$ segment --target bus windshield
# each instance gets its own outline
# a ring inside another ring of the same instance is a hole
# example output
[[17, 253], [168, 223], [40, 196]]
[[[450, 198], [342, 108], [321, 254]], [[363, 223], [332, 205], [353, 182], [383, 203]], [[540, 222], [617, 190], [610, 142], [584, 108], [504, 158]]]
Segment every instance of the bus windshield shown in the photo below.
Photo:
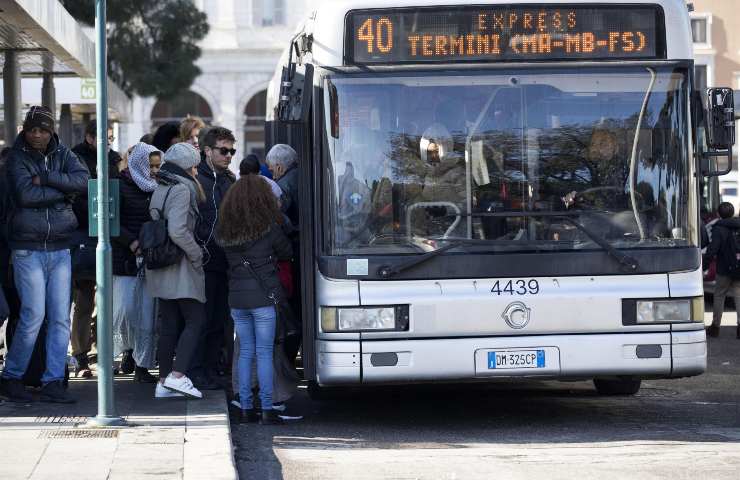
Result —
[[498, 252], [554, 251], [599, 248], [592, 236], [596, 235], [616, 248], [696, 246], [696, 219], [690, 213], [693, 169], [689, 160], [690, 145], [689, 80], [687, 69], [667, 66], [634, 66], [493, 71], [333, 74], [324, 80], [325, 147], [322, 172], [325, 244], [328, 255], [387, 254], [432, 251], [454, 241], [469, 240], [464, 249]]

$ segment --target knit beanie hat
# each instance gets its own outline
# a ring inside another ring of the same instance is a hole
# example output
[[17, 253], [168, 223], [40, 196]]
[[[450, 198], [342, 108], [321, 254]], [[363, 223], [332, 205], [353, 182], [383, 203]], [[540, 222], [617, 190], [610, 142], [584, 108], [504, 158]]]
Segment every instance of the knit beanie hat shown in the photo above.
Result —
[[200, 163], [200, 153], [189, 143], [182, 142], [171, 146], [164, 154], [164, 162], [173, 164], [184, 170], [188, 170]]
[[55, 119], [50, 109], [44, 106], [32, 106], [26, 116], [23, 125], [23, 130], [28, 131], [36, 127], [38, 127], [48, 131], [53, 134], [55, 131]]

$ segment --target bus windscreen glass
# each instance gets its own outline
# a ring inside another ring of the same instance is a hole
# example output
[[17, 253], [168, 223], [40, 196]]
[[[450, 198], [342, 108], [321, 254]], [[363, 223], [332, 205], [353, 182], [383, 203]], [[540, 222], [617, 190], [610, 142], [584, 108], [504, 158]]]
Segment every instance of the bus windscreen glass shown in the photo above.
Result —
[[612, 7], [547, 6], [515, 7], [506, 6], [486, 7], [364, 10], [350, 12], [347, 17], [347, 53], [349, 64], [387, 64], [404, 63], [488, 61], [648, 59], [665, 58], [662, 11], [658, 6], [635, 6]]

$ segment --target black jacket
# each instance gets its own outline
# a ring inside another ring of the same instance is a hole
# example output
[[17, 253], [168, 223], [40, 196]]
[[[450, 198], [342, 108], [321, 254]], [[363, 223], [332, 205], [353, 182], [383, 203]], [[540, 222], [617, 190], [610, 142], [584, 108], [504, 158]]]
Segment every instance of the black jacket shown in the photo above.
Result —
[[7, 179], [7, 169], [4, 163], [0, 168], [0, 284], [7, 286], [11, 286], [9, 271], [10, 273], [10, 250], [8, 244], [7, 231], [7, 221], [10, 204], [10, 196], [9, 185]]
[[250, 309], [272, 305], [273, 303], [267, 296], [264, 290], [248, 268], [244, 266], [244, 259], [248, 260], [253, 266], [254, 270], [260, 277], [268, 292], [275, 292], [279, 299], [284, 296], [277, 272], [277, 260], [290, 260], [293, 252], [290, 242], [281, 228], [277, 225], [273, 225], [268, 232], [258, 239], [253, 241], [237, 242], [233, 244], [223, 243], [229, 266], [229, 307], [236, 309]]
[[129, 246], [138, 239], [142, 225], [151, 219], [149, 212], [149, 206], [152, 193], [141, 190], [132, 179], [128, 170], [124, 170], [119, 176], [120, 182], [120, 235], [111, 239], [112, 247], [113, 275], [134, 276], [137, 272], [136, 258]]
[[[77, 227], [77, 221], [71, 205], [75, 196], [86, 192], [89, 175], [88, 170], [68, 148], [60, 144], [58, 136], [54, 134], [45, 154], [35, 151], [26, 142], [22, 131], [18, 136], [7, 160], [8, 176], [12, 204], [8, 223], [10, 249], [47, 250], [57, 250], [69, 248], [71, 235]], [[33, 185], [32, 178], [39, 176], [41, 185]]]
[[205, 193], [206, 200], [198, 205], [201, 218], [196, 228], [196, 236], [200, 244], [205, 245], [209, 255], [205, 257], [204, 271], [226, 273], [228, 269], [228, 264], [222, 248], [215, 242], [215, 229], [218, 217], [218, 210], [228, 190], [236, 180], [233, 173], [228, 170], [214, 175], [214, 171], [204, 159], [198, 166], [198, 179]]
[[283, 191], [282, 204], [283, 211], [288, 217], [295, 228], [299, 228], [299, 207], [300, 195], [299, 172], [298, 165], [294, 164], [277, 182]]
[[716, 222], [712, 228], [712, 239], [705, 255], [705, 260], [710, 260], [716, 256], [717, 258], [717, 274], [722, 275], [729, 275], [729, 271], [728, 266], [732, 260], [731, 258], [733, 251], [730, 242], [734, 240], [732, 233], [736, 230], [740, 228], [740, 218], [734, 218], [722, 219]]
[[[96, 150], [92, 149], [88, 143], [84, 141], [71, 149], [85, 165], [90, 173], [90, 178], [97, 178], [97, 155]], [[88, 218], [88, 193], [86, 187], [84, 195], [77, 196], [74, 202], [73, 208], [78, 221], [78, 228], [81, 232], [79, 236], [83, 238], [87, 236], [89, 223]], [[121, 157], [117, 151], [109, 150], [108, 156], [109, 162], [109, 178], [113, 179], [118, 177], [118, 165], [121, 161]]]

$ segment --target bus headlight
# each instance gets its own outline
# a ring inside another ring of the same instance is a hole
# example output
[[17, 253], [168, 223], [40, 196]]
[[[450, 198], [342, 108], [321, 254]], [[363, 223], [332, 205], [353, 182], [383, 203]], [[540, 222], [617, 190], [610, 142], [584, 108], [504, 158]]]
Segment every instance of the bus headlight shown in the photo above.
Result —
[[703, 297], [696, 297], [698, 298], [674, 300], [638, 300], [636, 303], [636, 324], [662, 323], [685, 323], [699, 321], [703, 321]]
[[321, 324], [323, 332], [350, 332], [373, 331], [403, 331], [408, 330], [409, 320], [409, 307], [404, 306], [355, 307], [321, 307]]

